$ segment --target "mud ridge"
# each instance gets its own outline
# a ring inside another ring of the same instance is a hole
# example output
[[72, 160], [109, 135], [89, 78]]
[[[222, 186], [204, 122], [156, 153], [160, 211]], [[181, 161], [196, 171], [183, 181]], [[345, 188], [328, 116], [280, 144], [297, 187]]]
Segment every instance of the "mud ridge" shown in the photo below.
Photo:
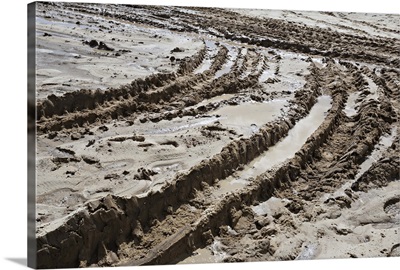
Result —
[[391, 181], [400, 180], [400, 170], [399, 172], [400, 164], [400, 157], [398, 154], [398, 150], [400, 146], [400, 139], [398, 136], [388, 150], [384, 157], [383, 157], [371, 166], [356, 182], [352, 184], [351, 189], [355, 191], [361, 191], [366, 192], [373, 188], [380, 188], [386, 186]]
[[[117, 250], [118, 246], [127, 241], [140, 241], [142, 233], [149, 230], [150, 226], [165, 216], [169, 207], [175, 207], [184, 203], [194, 195], [193, 191], [200, 189], [202, 183], [212, 184], [217, 179], [222, 179], [234, 171], [239, 165], [248, 163], [268, 147], [274, 144], [289, 131], [295, 122], [306, 114], [315, 102], [315, 95], [319, 95], [318, 88], [314, 87], [313, 90], [300, 90], [297, 94], [297, 107], [289, 115], [289, 119], [267, 125], [249, 139], [243, 139], [233, 142], [222, 149], [221, 153], [208, 160], [204, 160], [185, 175], [178, 175], [172, 184], [162, 187], [160, 191], [151, 192], [144, 197], [123, 198], [110, 195], [101, 200], [90, 203], [67, 218], [64, 225], [43, 235], [38, 237], [38, 263], [40, 268], [54, 268], [58, 266], [69, 267], [76, 267], [80, 265], [90, 265], [98, 262], [108, 254], [103, 250]], [[69, 250], [69, 254], [64, 254], [62, 250]], [[87, 229], [91, 227], [96, 228], [91, 232]], [[154, 201], [163, 203], [154, 204]]]
[[300, 170], [309, 160], [313, 153], [327, 138], [341, 117], [340, 110], [342, 109], [345, 99], [345, 95], [343, 90], [338, 90], [333, 95], [333, 105], [328, 115], [322, 125], [314, 132], [294, 158], [288, 161], [275, 172], [267, 172], [259, 176], [248, 186], [237, 192], [225, 195], [221, 200], [207, 208], [203, 213], [201, 218], [193, 223], [191, 228], [183, 228], [175, 234], [164, 240], [161, 244], [150, 251], [149, 255], [144, 258], [137, 261], [129, 262], [125, 262], [121, 265], [136, 265], [159, 264], [165, 264], [174, 262], [174, 258], [178, 260], [185, 254], [189, 254], [197, 248], [202, 247], [207, 241], [204, 236], [207, 231], [211, 231], [212, 234], [216, 234], [222, 224], [234, 225], [235, 215], [245, 205], [251, 205], [254, 201], [264, 200], [273, 194], [274, 190], [282, 187], [287, 181], [294, 181]]
[[[345, 179], [354, 176], [357, 168], [371, 152], [381, 134], [388, 131], [388, 127], [392, 120], [386, 122], [387, 116], [377, 116], [379, 124], [359, 125], [352, 137], [356, 142], [361, 137], [358, 147], [349, 156], [347, 152], [339, 151], [338, 156], [342, 156], [338, 163], [332, 165], [328, 171], [320, 170], [324, 163], [321, 153], [327, 144], [331, 147], [335, 147], [331, 140], [338, 141], [339, 146], [347, 138], [336, 131], [344, 128], [350, 122], [338, 111], [338, 120], [325, 141], [317, 147], [308, 152], [303, 148], [295, 156], [300, 160], [293, 159], [276, 171], [266, 172], [265, 177], [270, 177], [280, 172], [274, 185], [270, 185], [264, 188], [255, 202], [268, 200], [273, 195], [290, 201], [286, 205], [287, 209], [294, 214], [299, 213], [306, 222], [314, 218], [312, 213], [304, 213], [305, 202], [309, 202], [314, 205], [323, 192], [330, 192], [344, 183]], [[245, 239], [249, 232], [255, 243], [262, 237], [268, 245], [261, 250], [256, 249], [257, 255], [264, 260], [281, 260], [296, 259], [291, 255], [281, 255], [275, 252], [277, 248], [276, 243], [272, 245], [273, 239], [283, 235], [295, 235], [299, 232], [296, 225], [291, 221], [290, 217], [281, 217], [277, 214], [271, 222], [281, 225], [280, 230], [274, 229], [274, 225], [268, 226], [269, 222], [254, 218], [254, 213], [243, 204], [238, 206], [235, 211], [231, 214], [232, 218], [226, 223], [218, 228], [212, 229], [212, 235], [224, 235], [225, 251], [236, 255], [228, 256], [224, 261], [229, 262], [251, 260], [252, 253], [238, 251], [236, 245], [239, 241], [238, 236], [230, 236], [225, 231], [227, 225], [233, 228], [237, 227], [238, 214], [242, 221], [248, 219], [249, 224], [256, 224], [257, 229], [238, 233]], [[341, 208], [350, 206], [357, 197], [350, 190], [346, 189], [343, 196], [329, 199], [324, 203], [335, 203]], [[397, 167], [393, 165], [393, 161], [387, 162], [382, 168], [388, 169], [387, 177], [382, 173], [382, 179], [375, 182], [376, 185], [385, 185], [396, 177], [393, 173]], [[360, 113], [362, 118], [371, 124], [371, 119], [367, 120], [371, 115], [380, 110], [373, 104], [365, 102]], [[294, 248], [287, 242], [287, 254], [300, 254], [301, 246]], [[201, 245], [194, 248], [204, 247], [204, 233]], [[306, 142], [313, 141], [315, 133]], [[314, 181], [318, 181], [318, 185], [311, 184]], [[345, 128], [344, 131], [351, 132], [351, 130]], [[347, 169], [342, 169], [344, 164]], [[362, 121], [358, 123], [366, 123]]]
[[204, 59], [207, 52], [206, 51], [206, 46], [204, 43], [204, 47], [195, 55], [189, 58], [186, 58], [181, 62], [179, 67], [177, 73], [183, 75], [188, 74], [192, 72], [201, 64]]
[[[144, 92], [136, 92], [132, 95], [128, 94], [123, 97], [118, 94], [119, 98], [114, 99], [114, 90], [106, 93], [111, 93], [108, 101], [99, 106], [96, 102], [96, 98], [91, 96], [92, 91], [80, 91], [83, 93], [89, 93], [89, 95], [82, 94], [87, 98], [80, 97], [79, 92], [74, 94], [66, 94], [64, 97], [58, 98], [54, 96], [49, 97], [50, 99], [46, 100], [46, 104], [52, 104], [51, 98], [59, 101], [63, 104], [74, 106], [74, 104], [82, 104], [80, 110], [61, 116], [56, 116], [46, 119], [43, 118], [38, 121], [38, 132], [55, 131], [59, 131], [63, 129], [70, 129], [76, 127], [83, 127], [100, 120], [105, 121], [111, 119], [116, 119], [119, 117], [127, 117], [138, 111], [151, 111], [149, 104], [159, 103], [160, 100], [167, 101], [171, 99], [175, 94], [184, 94], [185, 90], [191, 88], [195, 85], [200, 83], [220, 69], [226, 59], [227, 53], [226, 47], [221, 47], [210, 68], [201, 74], [195, 75], [191, 75], [191, 79], [184, 77], [177, 79], [169, 85], [161, 86], [152, 90], [145, 81], [138, 79], [137, 81], [142, 82]], [[104, 95], [99, 91], [95, 91], [95, 95], [99, 95], [101, 100]], [[89, 103], [85, 104], [85, 99]], [[122, 90], [123, 92], [129, 90]], [[81, 102], [74, 102], [78, 100]]]
[[[392, 256], [398, 253], [398, 242], [392, 240], [398, 232], [399, 184], [399, 126], [398, 121], [400, 92], [398, 48], [396, 15], [375, 15], [355, 14], [221, 9], [215, 8], [67, 3], [39, 3], [37, 16], [39, 59], [37, 74], [39, 84], [37, 107], [30, 105], [29, 112], [36, 112], [38, 175], [41, 180], [37, 185], [36, 239], [38, 268], [117, 266], [184, 263], [258, 261], [377, 256]], [[82, 63], [84, 71], [71, 81], [66, 74]], [[100, 42], [102, 48], [86, 46]], [[55, 56], [49, 63], [47, 53]], [[165, 71], [149, 75], [154, 70]]]
[[[253, 65], [252, 72], [244, 78], [239, 78], [240, 76], [248, 66], [244, 63], [240, 66], [240, 58], [236, 59], [231, 71], [231, 72], [224, 74], [218, 78], [211, 81], [210, 84], [206, 85], [199, 89], [196, 94], [192, 93], [191, 103], [187, 105], [193, 105], [198, 104], [199, 101], [205, 98], [210, 98], [222, 95], [223, 94], [229, 94], [237, 93], [245, 89], [258, 87], [258, 79], [264, 70], [268, 67], [266, 58], [256, 53], [256, 59], [263, 64], [259, 70], [256, 69], [257, 65]], [[195, 108], [178, 108], [172, 111], [165, 113], [156, 113], [141, 119], [141, 121], [147, 121], [147, 119], [153, 122], [158, 122], [162, 120], [171, 120], [178, 117], [189, 116], [195, 116], [199, 114], [203, 114], [210, 111], [215, 110], [220, 106], [226, 104], [226, 101], [222, 101], [214, 104], [209, 104]], [[264, 99], [258, 95], [255, 97], [257, 101], [261, 101]]]
[[[189, 76], [194, 76], [190, 81], [183, 78], [177, 78], [171, 85], [163, 87], [154, 90], [148, 89], [146, 93], [141, 92], [136, 97], [111, 101], [89, 112], [81, 111], [71, 113], [64, 117], [49, 118], [44, 121], [39, 121], [39, 131], [44, 132], [48, 130], [53, 131], [58, 131], [64, 129], [69, 129], [79, 127], [85, 127], [103, 118], [102, 122], [113, 119], [130, 116], [135, 112], [146, 111], [151, 112], [151, 107], [143, 105], [159, 103], [160, 100], [167, 101], [173, 97], [177, 99], [173, 94], [184, 94], [194, 87], [199, 88], [199, 83], [201, 86], [197, 93], [193, 93], [192, 103], [183, 105], [193, 105], [204, 98], [209, 98], [228, 93], [236, 93], [241, 90], [256, 86], [258, 83], [258, 79], [267, 66], [266, 58], [257, 53], [252, 59], [264, 64], [257, 70], [258, 63], [253, 64], [251, 73], [243, 78], [238, 78], [248, 66], [245, 63], [249, 62], [250, 57], [246, 54], [243, 64], [239, 67], [237, 58], [231, 71], [208, 83], [200, 83], [207, 78], [212, 77], [215, 72], [220, 70], [225, 61], [227, 51], [226, 47], [222, 47], [209, 70], [204, 71], [203, 73]], [[187, 112], [182, 114], [182, 110], [179, 108], [174, 112], [161, 113], [161, 119], [158, 115], [153, 121], [157, 122], [163, 119], [170, 120], [178, 116], [193, 115], [194, 111]]]
[[133, 81], [130, 84], [122, 86], [118, 89], [100, 90], [87, 90], [83, 89], [75, 92], [67, 93], [62, 96], [51, 95], [45, 100], [38, 102], [37, 107], [37, 117], [39, 120], [43, 117], [48, 118], [57, 115], [62, 115], [68, 112], [87, 110], [91, 110], [107, 102], [121, 98], [127, 99], [140, 93], [148, 91], [157, 87], [161, 87], [171, 83], [178, 77], [190, 73], [203, 61], [206, 51], [204, 46], [199, 52], [188, 59], [183, 59], [176, 73], [157, 73], [144, 78], [145, 79], [140, 78]]
[[[256, 178], [256, 182], [243, 190], [240, 195], [234, 194], [227, 196], [233, 200], [229, 203], [223, 202], [217, 206], [213, 204], [207, 208], [205, 217], [193, 225], [192, 229], [185, 227], [162, 242], [151, 251], [149, 256], [133, 262], [124, 263], [123, 265], [133, 265], [167, 263], [172, 263], [171, 258], [175, 258], [179, 261], [183, 253], [188, 252], [187, 255], [196, 248], [203, 247], [209, 238], [204, 235], [217, 235], [221, 225], [225, 224], [234, 227], [237, 214], [239, 209], [243, 209], [243, 205], [249, 205], [256, 201], [267, 199], [278, 190], [286, 189], [288, 184], [295, 180], [302, 172], [306, 168], [306, 164], [313, 162], [313, 158], [318, 151], [321, 145], [330, 137], [332, 132], [338, 125], [343, 117], [341, 112], [343, 107], [346, 95], [344, 90], [347, 87], [344, 83], [341, 90], [333, 90], [334, 104], [324, 122], [312, 136], [308, 138], [306, 143], [293, 159], [287, 162], [276, 171], [268, 172]], [[357, 130], [361, 134], [365, 134], [370, 128], [363, 126], [360, 128], [366, 131]], [[367, 155], [362, 148], [356, 151], [361, 156]], [[360, 113], [364, 115], [370, 114], [371, 109], [368, 110], [364, 109]], [[353, 161], [359, 164], [364, 160], [361, 158], [357, 158]], [[273, 179], [273, 184], [270, 182], [265, 183], [266, 179]], [[379, 137], [379, 132], [373, 136], [375, 138]], [[367, 102], [366, 107], [371, 106]], [[375, 143], [371, 141], [371, 146]], [[230, 210], [237, 209], [233, 212]]]

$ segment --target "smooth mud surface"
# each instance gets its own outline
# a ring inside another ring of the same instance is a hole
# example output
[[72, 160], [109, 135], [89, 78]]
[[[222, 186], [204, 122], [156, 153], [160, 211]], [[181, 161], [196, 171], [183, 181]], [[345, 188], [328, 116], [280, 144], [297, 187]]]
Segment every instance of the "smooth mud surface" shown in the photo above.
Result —
[[36, 55], [37, 199], [36, 216], [37, 260], [39, 268], [172, 264], [399, 256], [399, 121], [399, 16], [394, 14], [373, 14], [214, 9], [203, 8], [65, 3], [38, 3], [36, 15]]

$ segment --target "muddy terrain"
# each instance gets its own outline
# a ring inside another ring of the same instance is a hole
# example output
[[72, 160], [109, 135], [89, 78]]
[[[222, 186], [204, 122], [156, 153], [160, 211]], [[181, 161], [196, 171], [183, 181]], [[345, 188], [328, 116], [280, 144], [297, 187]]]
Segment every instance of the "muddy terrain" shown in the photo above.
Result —
[[400, 256], [399, 112], [400, 84], [400, 15], [321, 12], [304, 12], [149, 6], [60, 3], [38, 3], [36, 15], [36, 72], [37, 184], [36, 231], [38, 268], [44, 268], [222, 262]]

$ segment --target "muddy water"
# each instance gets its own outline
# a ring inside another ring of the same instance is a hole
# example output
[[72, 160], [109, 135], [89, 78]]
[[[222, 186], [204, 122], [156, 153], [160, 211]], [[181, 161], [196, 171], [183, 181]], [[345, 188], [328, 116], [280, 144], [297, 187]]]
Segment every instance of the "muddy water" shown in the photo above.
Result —
[[211, 67], [212, 61], [214, 57], [217, 53], [217, 46], [215, 42], [210, 40], [205, 40], [205, 42], [207, 49], [207, 54], [206, 58], [198, 68], [194, 70], [194, 74], [202, 73], [203, 72], [207, 70]]
[[240, 68], [243, 66], [244, 61], [244, 57], [246, 56], [248, 49], [244, 47], [245, 48], [241, 48], [241, 52], [240, 50], [242, 57], [238, 58], [237, 63], [237, 67]]
[[390, 134], [386, 134], [381, 136], [379, 142], [375, 146], [372, 152], [367, 158], [360, 166], [360, 168], [355, 177], [347, 182], [337, 190], [331, 195], [330, 194], [326, 194], [322, 197], [322, 201], [326, 201], [329, 197], [335, 197], [343, 195], [345, 190], [350, 188], [352, 184], [358, 180], [369, 168], [383, 156], [385, 152], [392, 144], [397, 135], [397, 128], [393, 127]]
[[269, 67], [266, 68], [263, 72], [259, 78], [259, 82], [261, 83], [265, 82], [268, 78], [272, 78], [276, 75], [274, 75], [274, 70], [276, 65], [273, 63], [268, 63]]
[[[346, 115], [346, 116], [351, 117], [357, 114], [358, 113], [358, 109], [357, 109], [361, 103], [361, 101], [357, 102], [357, 101], [360, 97], [360, 92], [355, 92], [350, 94], [346, 103], [344, 111]], [[368, 90], [370, 93], [364, 98], [361, 100], [367, 100], [371, 99], [378, 100], [378, 99], [381, 94], [379, 90], [377, 85], [368, 77], [364, 75], [363, 74], [363, 78], [368, 82]]]
[[217, 102], [228, 100], [234, 97], [236, 95], [232, 94], [221, 94], [223, 95], [213, 97], [213, 98], [203, 100], [203, 101], [194, 106], [195, 107], [205, 106], [205, 105], [213, 103], [219, 103]]
[[261, 155], [246, 166], [244, 170], [238, 171], [236, 175], [224, 179], [219, 182], [220, 188], [214, 191], [213, 194], [217, 197], [221, 195], [241, 188], [248, 184], [248, 178], [256, 176], [282, 163], [288, 159], [294, 157], [295, 153], [299, 151], [310, 135], [321, 125], [324, 120], [328, 110], [331, 108], [331, 97], [325, 95], [319, 97], [316, 103], [310, 111], [309, 115], [301, 120], [291, 129], [286, 137]]
[[391, 131], [391, 134], [387, 134], [383, 136], [381, 136], [379, 143], [375, 146], [373, 151], [369, 157], [360, 165], [360, 169], [355, 178], [357, 179], [363, 174], [371, 167], [373, 163], [380, 159], [383, 155], [387, 148], [391, 146], [397, 134], [397, 128], [393, 127]]
[[344, 111], [346, 115], [346, 116], [350, 117], [355, 115], [357, 114], [357, 110], [356, 107], [358, 106], [358, 102], [357, 104], [356, 101], [358, 98], [360, 94], [359, 92], [353, 92], [355, 93], [351, 93], [348, 97], [348, 99], [346, 103]]
[[40, 17], [36, 17], [36, 23], [46, 25], [54, 25], [62, 27], [73, 28], [79, 27], [80, 28], [85, 28], [85, 26], [78, 24], [70, 22], [48, 20], [44, 18]]
[[219, 78], [221, 76], [230, 72], [233, 65], [235, 61], [238, 54], [238, 51], [233, 46], [225, 45], [228, 49], [229, 50], [228, 55], [228, 59], [227, 63], [223, 65], [223, 66], [215, 75], [215, 79]]
[[282, 53], [282, 58], [279, 63], [279, 70], [277, 78], [287, 85], [289, 85], [291, 89], [298, 89], [302, 87], [306, 82], [303, 76], [310, 72], [306, 69], [309, 67], [309, 63], [301, 60], [300, 56], [294, 57], [288, 53]]
[[[242, 171], [235, 177], [229, 177], [219, 182], [220, 188], [212, 192], [217, 197], [225, 193], [244, 187], [248, 182], [247, 177], [256, 176], [294, 156], [295, 152], [297, 152], [305, 142], [310, 135], [321, 125], [325, 118], [326, 113], [331, 107], [331, 96], [321, 96], [311, 110], [308, 116], [300, 120], [289, 132], [288, 136], [271, 148], [258, 158], [252, 162]], [[224, 252], [223, 246], [217, 238], [213, 243], [207, 247], [196, 250], [193, 255], [178, 263], [181, 264], [192, 263], [202, 263], [221, 262], [226, 254]], [[287, 200], [282, 200], [274, 197], [269, 200], [253, 207], [255, 213], [261, 215], [267, 213], [271, 213], [282, 206]]]
[[313, 243], [311, 244], [305, 245], [303, 250], [302, 251], [296, 258], [296, 260], [309, 260], [314, 258], [319, 250], [318, 249], [318, 245], [317, 243]]
[[249, 136], [258, 130], [260, 126], [266, 123], [278, 119], [281, 115], [288, 110], [288, 103], [286, 99], [276, 99], [267, 102], [259, 103], [254, 102], [250, 103], [245, 103], [233, 106], [226, 106], [219, 109], [213, 112], [212, 111], [212, 115], [221, 115], [219, 122], [224, 126], [233, 129], [237, 132], [245, 136]]
[[[165, 124], [166, 127], [156, 129], [152, 129], [151, 127], [146, 130], [143, 130], [142, 134], [146, 135], [153, 134], [168, 134], [173, 133], [184, 130], [191, 129], [192, 129], [196, 127], [204, 126], [212, 123], [218, 120], [218, 118], [214, 117], [203, 118], [195, 119], [191, 119], [188, 117], [179, 120], [174, 123], [170, 123], [169, 121], [165, 120], [160, 121], [159, 125], [161, 125]], [[184, 123], [184, 122], [186, 118], [186, 123]]]
[[202, 13], [202, 12], [195, 10], [194, 10], [187, 8], [175, 8], [176, 10], [180, 12], [189, 14], [194, 15], [201, 15]]
[[380, 93], [380, 92], [376, 84], [370, 78], [363, 74], [363, 76], [366, 80], [368, 83], [368, 89], [371, 93], [365, 98], [367, 99], [371, 99], [378, 100]]
[[[166, 56], [170, 56], [170, 52], [178, 44], [186, 50], [175, 55], [181, 59], [192, 55], [205, 45], [197, 36], [177, 34], [170, 31], [122, 21], [118, 19], [106, 20], [96, 16], [81, 15], [73, 11], [69, 11], [67, 15], [58, 11], [46, 15], [46, 19], [40, 16], [36, 17], [37, 53], [37, 84], [39, 88], [37, 92], [38, 99], [44, 98], [51, 94], [61, 95], [67, 92], [83, 89], [98, 89], [105, 90], [109, 87], [118, 87], [140, 77], [144, 77], [154, 73], [175, 71], [179, 65], [172, 65]], [[82, 41], [92, 39], [104, 42], [117, 51], [124, 49], [130, 51], [117, 57], [115, 53], [107, 52], [82, 44]], [[114, 29], [106, 37], [99, 30], [99, 26]], [[52, 36], [47, 37], [43, 34], [49, 32]], [[155, 35], [159, 35], [161, 39], [154, 39]], [[214, 44], [210, 44], [211, 49]]]

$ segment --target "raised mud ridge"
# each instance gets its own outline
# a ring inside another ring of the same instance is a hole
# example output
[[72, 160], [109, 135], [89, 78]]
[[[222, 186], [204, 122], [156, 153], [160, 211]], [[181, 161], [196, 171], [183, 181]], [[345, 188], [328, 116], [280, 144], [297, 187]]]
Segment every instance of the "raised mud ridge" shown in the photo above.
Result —
[[[346, 93], [345, 89], [340, 88], [333, 92], [333, 104], [323, 123], [308, 139], [301, 149], [294, 155], [296, 156], [286, 162], [276, 170], [267, 172], [255, 178], [249, 185], [238, 192], [228, 194], [215, 203], [210, 206], [204, 211], [202, 216], [189, 227], [183, 228], [173, 235], [151, 250], [145, 258], [135, 261], [128, 261], [121, 265], [133, 265], [164, 264], [174, 262], [174, 258], [182, 258], [182, 254], [188, 255], [197, 248], [204, 246], [207, 241], [207, 232], [209, 231], [213, 233], [217, 232], [222, 225], [231, 225], [237, 222], [237, 212], [245, 205], [250, 205], [255, 202], [269, 198], [276, 190], [281, 188], [291, 181], [295, 181], [296, 178], [312, 156], [317, 148], [324, 143], [329, 135], [335, 127], [342, 116], [340, 112], [345, 101]], [[288, 125], [286, 132], [291, 128]]]
[[[294, 181], [303, 171], [308, 163], [312, 163], [319, 149], [326, 141], [343, 118], [343, 109], [349, 87], [345, 82], [330, 84], [322, 78], [325, 70], [321, 71], [312, 64], [308, 81], [303, 90], [297, 92], [287, 119], [268, 124], [250, 138], [234, 141], [222, 149], [220, 153], [194, 167], [186, 174], [178, 175], [172, 183], [164, 185], [159, 191], [151, 192], [144, 196], [126, 198], [110, 195], [100, 200], [90, 202], [66, 218], [63, 225], [38, 237], [38, 267], [43, 268], [88, 266], [93, 264], [104, 265], [134, 265], [168, 263], [188, 255], [196, 248], [204, 246], [207, 241], [208, 230], [216, 234], [222, 225], [235, 225], [236, 211], [255, 202], [265, 200]], [[157, 244], [148, 244], [145, 255], [136, 260], [116, 256], [120, 248], [130, 242], [145, 247], [144, 236], [181, 206], [195, 198], [198, 191], [207, 189], [207, 185], [214, 185], [217, 179], [223, 179], [230, 175], [242, 165], [247, 164], [285, 136], [297, 121], [308, 113], [320, 93], [322, 87], [330, 90], [333, 100], [333, 105], [323, 123], [312, 135], [294, 157], [276, 170], [267, 172], [255, 178], [251, 184], [237, 193], [231, 193], [211, 205], [200, 207], [205, 212], [197, 219], [191, 220], [190, 225], [182, 226], [172, 235]], [[382, 106], [386, 108], [383, 112], [378, 110], [378, 102], [371, 100], [360, 105], [359, 112], [352, 120], [360, 123], [353, 136], [360, 137], [370, 132], [370, 136], [342, 158], [359, 165], [368, 154], [380, 136], [396, 118], [390, 104], [382, 96]], [[375, 168], [386, 171], [388, 181], [395, 179], [396, 173], [395, 169], [398, 159], [392, 158], [381, 160], [357, 181], [352, 188], [357, 190], [362, 182], [373, 183], [369, 175], [373, 175]], [[356, 86], [361, 87], [367, 83], [358, 69], [349, 65], [349, 70]], [[384, 166], [389, 162], [389, 170]], [[328, 63], [329, 70], [333, 64]], [[371, 122], [372, 117], [377, 124]], [[331, 171], [329, 177], [335, 174]]]
[[297, 120], [305, 116], [315, 102], [316, 96], [320, 94], [315, 78], [319, 72], [317, 68], [312, 67], [308, 85], [306, 89], [298, 91], [291, 110], [288, 114], [288, 119], [268, 124], [250, 138], [235, 141], [224, 147], [220, 153], [208, 160], [204, 160], [184, 175], [178, 175], [172, 183], [163, 187], [158, 191], [150, 193], [143, 197], [124, 198], [110, 195], [101, 200], [89, 203], [66, 219], [65, 223], [56, 229], [38, 237], [38, 267], [42, 268], [69, 267], [76, 267], [83, 263], [89, 265], [98, 262], [106, 256], [105, 250], [117, 250], [122, 243], [133, 241], [139, 241], [143, 233], [147, 231], [157, 220], [161, 220], [175, 208], [186, 202], [195, 195], [195, 190], [201, 190], [204, 183], [211, 185], [218, 179], [222, 179], [230, 175], [241, 165], [246, 164], [285, 136]]
[[[287, 217], [281, 219], [279, 213], [269, 222], [283, 225], [272, 228], [257, 218], [251, 207], [273, 197], [280, 197], [291, 201], [284, 208], [297, 216], [301, 222], [316, 219], [319, 214], [305, 211], [307, 205], [318, 206], [322, 204], [343, 209], [350, 208], [360, 192], [366, 192], [377, 187], [383, 187], [399, 179], [399, 138], [397, 134], [390, 145], [383, 149], [383, 156], [375, 161], [366, 169], [362, 166], [379, 146], [380, 139], [398, 127], [399, 99], [398, 40], [376, 37], [366, 38], [274, 19], [257, 19], [221, 9], [213, 9], [213, 16], [207, 8], [190, 8], [199, 15], [193, 16], [177, 9], [163, 7], [120, 5], [116, 14], [110, 14], [94, 5], [89, 7], [74, 3], [65, 3], [65, 8], [92, 15], [100, 13], [107, 18], [153, 26], [178, 32], [206, 33], [222, 41], [204, 40], [204, 46], [191, 56], [183, 59], [175, 72], [155, 74], [120, 87], [106, 90], [81, 90], [59, 96], [51, 95], [37, 103], [37, 129], [40, 136], [47, 134], [46, 140], [58, 133], [86, 133], [90, 128], [120, 120], [134, 126], [136, 120], [144, 125], [185, 116], [205, 115], [224, 105], [240, 105], [238, 101], [231, 99], [199, 105], [203, 100], [227, 94], [241, 94], [244, 100], [260, 102], [276, 97], [276, 89], [288, 87], [282, 96], [288, 99], [289, 109], [275, 120], [255, 129], [248, 137], [232, 136], [219, 152], [191, 165], [185, 172], [176, 174], [168, 182], [141, 195], [125, 197], [110, 195], [84, 203], [64, 217], [46, 225], [37, 234], [37, 268], [165, 264], [181, 262], [196, 250], [208, 246], [218, 237], [224, 236], [233, 255], [223, 261], [247, 261], [253, 258], [240, 245], [240, 237], [262, 239], [264, 245], [255, 251], [259, 260], [276, 260], [295, 259], [302, 245], [290, 246], [292, 252], [282, 256], [271, 243], [281, 236], [293, 236], [299, 233], [298, 226]], [[213, 191], [222, 191], [220, 181], [232, 177], [285, 138], [300, 120], [307, 117], [321, 95], [328, 96], [332, 101], [331, 107], [324, 116], [322, 124], [309, 136], [299, 151], [278, 166], [252, 176], [241, 189], [216, 197]], [[299, 89], [288, 88], [289, 82], [276, 86], [279, 68], [289, 64], [289, 60], [308, 68], [308, 75], [292, 73], [305, 79], [305, 84]], [[117, 135], [106, 142], [145, 141], [145, 136]], [[385, 211], [393, 211], [398, 203], [398, 197], [385, 203]], [[265, 48], [291, 50], [280, 55], [273, 50], [267, 52]], [[262, 83], [260, 78], [264, 71], [272, 76]], [[247, 229], [239, 230], [243, 220], [251, 224]], [[166, 145], [177, 148], [178, 143], [169, 141], [160, 143]], [[337, 195], [335, 191], [350, 183], [341, 194]], [[229, 235], [227, 227], [235, 229], [236, 236]], [[300, 57], [294, 57], [292, 52], [305, 53]], [[269, 69], [269, 64], [275, 67], [275, 74]], [[362, 61], [370, 64], [362, 65], [353, 61]], [[97, 161], [86, 157], [88, 163]], [[206, 128], [220, 128], [217, 124]], [[172, 14], [180, 20], [171, 20]], [[63, 163], [63, 157], [54, 160]], [[347, 230], [337, 230], [344, 235]]]
[[179, 69], [178, 75], [174, 73], [168, 74], [161, 74], [151, 75], [144, 79], [138, 79], [134, 81], [129, 85], [123, 86], [119, 89], [112, 89], [105, 91], [95, 90], [97, 91], [83, 90], [66, 94], [60, 97], [54, 95], [50, 96], [38, 105], [38, 132], [56, 131], [78, 127], [86, 126], [95, 122], [110, 119], [115, 119], [128, 116], [138, 111], [148, 111], [152, 109], [145, 105], [156, 103], [162, 100], [167, 101], [175, 95], [181, 94], [193, 84], [197, 84], [220, 69], [226, 58], [227, 48], [221, 47], [210, 69], [197, 76], [193, 75], [190, 80], [183, 77], [179, 79], [180, 75], [184, 74], [195, 67], [203, 57], [202, 51], [193, 56], [193, 64], [187, 64], [183, 63]]
[[[287, 161], [277, 169], [268, 171], [255, 178], [249, 185], [238, 192], [230, 193], [219, 200], [208, 205], [198, 218], [188, 226], [182, 225], [176, 232], [148, 250], [142, 258], [134, 260], [127, 259], [118, 265], [131, 265], [162, 264], [178, 262], [183, 258], [190, 255], [193, 251], [210, 243], [210, 235], [217, 235], [222, 232], [223, 226], [229, 226], [233, 228], [237, 225], [240, 218], [246, 216], [246, 207], [258, 202], [267, 200], [278, 192], [292, 190], [289, 188], [302, 178], [307, 178], [307, 168], [320, 159], [320, 149], [329, 140], [337, 140], [331, 136], [343, 121], [347, 121], [343, 112], [349, 86], [345, 83], [330, 86], [333, 99], [333, 104], [323, 123], [319, 127], [307, 140], [300, 150], [296, 153], [294, 157]], [[341, 162], [347, 161], [349, 172], [348, 176], [352, 174], [355, 168], [363, 162], [383, 132], [388, 131], [388, 127], [394, 120], [385, 121], [390, 113], [384, 113], [375, 117], [376, 124], [371, 123], [371, 114], [379, 113], [375, 104], [372, 102], [363, 104], [357, 117], [364, 120], [358, 123], [364, 123], [355, 128], [354, 137], [364, 136], [359, 145], [350, 151], [345, 153], [337, 166], [323, 176], [316, 176], [325, 187], [325, 182], [333, 184], [338, 187], [344, 181], [339, 179], [346, 176], [340, 166]], [[398, 160], [393, 157], [394, 153], [391, 149], [390, 157], [381, 160], [356, 182], [365, 182], [380, 186], [385, 185], [389, 181], [395, 180], [399, 175], [395, 165]], [[315, 186], [316, 190], [312, 184], [308, 184], [308, 192], [302, 193], [308, 201], [313, 199], [321, 190], [321, 186]], [[388, 169], [384, 174], [386, 178], [377, 182], [372, 175], [378, 170], [383, 170]], [[297, 207], [302, 207], [291, 203], [292, 211], [298, 213]], [[339, 197], [335, 199], [337, 203], [341, 203], [342, 198]], [[268, 250], [259, 252], [270, 253], [272, 249], [268, 248]], [[338, 182], [332, 183], [332, 179], [338, 179]], [[234, 236], [232, 241], [239, 241]], [[357, 78], [356, 71], [353, 77]], [[362, 81], [355, 84], [361, 85]], [[397, 149], [393, 144], [392, 149]]]
[[[183, 115], [182, 111], [186, 106], [198, 103], [202, 100], [227, 93], [236, 93], [241, 90], [257, 86], [259, 77], [267, 67], [266, 59], [256, 52], [252, 58], [246, 54], [243, 58], [243, 64], [239, 65], [239, 58], [235, 61], [231, 71], [218, 78], [214, 78], [215, 73], [219, 70], [226, 61], [228, 51], [225, 46], [221, 46], [209, 69], [197, 74], [192, 73], [195, 68], [199, 66], [205, 54], [204, 48], [181, 64], [177, 73], [157, 74], [142, 79], [138, 79], [129, 84], [116, 89], [110, 89], [106, 91], [94, 90], [82, 90], [58, 96], [52, 95], [38, 104], [38, 133], [51, 132], [78, 128], [86, 128], [97, 122], [106, 122], [112, 119], [129, 118], [134, 118], [138, 112], [165, 112], [168, 119]], [[162, 105], [156, 106], [161, 101], [166, 104], [183, 100], [187, 100], [177, 108], [175, 115], [171, 115], [171, 112], [164, 110]], [[253, 64], [251, 72], [245, 77], [240, 77]], [[255, 68], [260, 63], [260, 69]]]
[[48, 118], [57, 115], [62, 115], [70, 112], [86, 110], [92, 110], [107, 102], [120, 99], [128, 99], [149, 90], [167, 85], [175, 81], [177, 77], [190, 73], [202, 62], [206, 53], [205, 45], [199, 52], [188, 59], [183, 59], [176, 73], [159, 73], [151, 75], [143, 79], [141, 78], [135, 80], [128, 85], [121, 86], [119, 89], [112, 89], [104, 91], [100, 90], [83, 90], [67, 93], [62, 96], [50, 95], [47, 99], [42, 101], [37, 104], [37, 117], [39, 120], [43, 117]]
[[372, 165], [370, 169], [363, 174], [356, 182], [352, 184], [351, 188], [355, 191], [360, 191], [360, 190], [365, 192], [373, 188], [380, 188], [388, 185], [388, 183], [392, 181], [399, 180], [400, 176], [400, 170], [399, 172], [400, 164], [399, 148], [400, 146], [400, 137], [397, 137], [396, 139], [390, 147], [387, 154]]

